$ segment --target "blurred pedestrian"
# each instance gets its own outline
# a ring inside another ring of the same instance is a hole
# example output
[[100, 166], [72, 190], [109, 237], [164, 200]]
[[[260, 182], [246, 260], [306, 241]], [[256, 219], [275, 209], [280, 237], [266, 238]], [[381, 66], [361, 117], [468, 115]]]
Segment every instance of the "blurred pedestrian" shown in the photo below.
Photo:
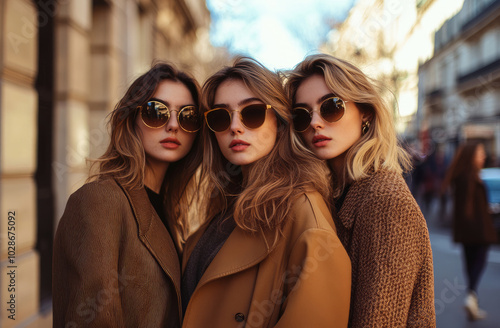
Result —
[[454, 203], [453, 208], [453, 229], [454, 241], [462, 244], [465, 262], [465, 269], [468, 281], [468, 294], [465, 301], [465, 308], [469, 320], [479, 320], [486, 318], [486, 312], [478, 307], [477, 289], [480, 278], [486, 266], [489, 245], [497, 241], [496, 233], [489, 210], [486, 189], [478, 174], [483, 167], [486, 159], [486, 152], [483, 144], [475, 142], [468, 142], [458, 150], [448, 170], [443, 186], [443, 191], [451, 186]]
[[409, 167], [409, 157], [398, 144], [391, 109], [385, 105], [375, 86], [364, 73], [350, 63], [328, 55], [322, 54], [309, 56], [288, 74], [287, 91], [293, 105], [292, 115], [295, 129], [318, 158], [326, 160], [331, 172], [330, 178], [335, 190], [333, 201], [337, 210], [334, 214], [338, 234], [352, 261], [352, 291], [349, 327], [435, 327], [434, 291], [432, 254], [426, 222], [415, 200], [412, 196], [402, 176], [402, 166]]

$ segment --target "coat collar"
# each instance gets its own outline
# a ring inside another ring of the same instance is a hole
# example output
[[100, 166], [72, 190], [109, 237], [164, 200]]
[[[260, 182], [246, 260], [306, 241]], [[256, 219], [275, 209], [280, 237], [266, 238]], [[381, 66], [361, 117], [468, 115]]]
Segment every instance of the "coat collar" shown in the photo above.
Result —
[[367, 172], [367, 176], [353, 182], [350, 187], [343, 204], [338, 214], [339, 220], [346, 229], [351, 229], [357, 216], [359, 209], [363, 207], [367, 195], [373, 194], [373, 185], [379, 181], [387, 178], [386, 174], [396, 174], [379, 167], [376, 171], [373, 165]]
[[[272, 233], [263, 234], [246, 232], [237, 225], [216, 256], [210, 264], [199, 282], [196, 289], [200, 287], [211, 280], [239, 272], [255, 265], [267, 257], [271, 250], [272, 241], [274, 237]], [[187, 240], [183, 255], [183, 262], [182, 267], [183, 271], [194, 248], [210, 223], [210, 221], [206, 222]]]
[[154, 209], [144, 188], [140, 188], [128, 189], [124, 187], [117, 181], [116, 182], [121, 187], [129, 201], [138, 227], [139, 238], [141, 241], [160, 265], [163, 270], [172, 281], [175, 287], [180, 305], [180, 293], [181, 275], [179, 259], [176, 247], [168, 231]]

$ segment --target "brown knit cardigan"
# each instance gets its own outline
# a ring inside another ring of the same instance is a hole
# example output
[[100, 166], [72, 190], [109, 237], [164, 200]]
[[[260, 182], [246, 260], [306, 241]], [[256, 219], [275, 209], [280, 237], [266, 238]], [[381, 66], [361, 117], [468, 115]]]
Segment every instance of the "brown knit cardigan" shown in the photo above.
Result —
[[354, 182], [350, 187], [343, 204], [338, 214], [337, 227], [338, 236], [349, 254], [352, 264], [352, 285], [349, 327], [361, 328], [374, 327], [435, 327], [434, 291], [432, 254], [426, 222], [416, 202], [400, 174], [384, 170], [379, 170], [368, 177]]

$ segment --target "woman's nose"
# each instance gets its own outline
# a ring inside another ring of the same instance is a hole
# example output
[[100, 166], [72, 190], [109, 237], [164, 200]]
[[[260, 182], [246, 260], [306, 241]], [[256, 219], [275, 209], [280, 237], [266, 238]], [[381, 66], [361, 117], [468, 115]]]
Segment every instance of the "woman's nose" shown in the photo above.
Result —
[[240, 134], [244, 132], [244, 127], [241, 121], [240, 114], [240, 113], [235, 111], [233, 112], [232, 112], [230, 129], [232, 133], [236, 134]]
[[313, 111], [312, 114], [310, 126], [314, 129], [323, 128], [324, 126], [324, 121], [318, 111]]
[[168, 122], [165, 127], [166, 130], [168, 131], [177, 132], [179, 127], [178, 121], [177, 118], [177, 111], [174, 111], [174, 110], [170, 112], [170, 117]]

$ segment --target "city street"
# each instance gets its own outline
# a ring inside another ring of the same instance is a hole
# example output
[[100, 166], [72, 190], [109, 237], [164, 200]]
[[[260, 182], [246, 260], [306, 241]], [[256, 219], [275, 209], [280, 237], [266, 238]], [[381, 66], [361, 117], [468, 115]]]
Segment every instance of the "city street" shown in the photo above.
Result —
[[438, 223], [436, 215], [424, 213], [428, 222], [434, 260], [436, 314], [438, 328], [500, 328], [500, 248], [498, 244], [491, 248], [488, 259], [488, 263], [479, 285], [479, 291], [480, 307], [487, 311], [488, 316], [485, 320], [473, 322], [467, 320], [463, 306], [466, 295], [466, 282], [463, 267], [461, 245], [452, 242], [451, 228]]

